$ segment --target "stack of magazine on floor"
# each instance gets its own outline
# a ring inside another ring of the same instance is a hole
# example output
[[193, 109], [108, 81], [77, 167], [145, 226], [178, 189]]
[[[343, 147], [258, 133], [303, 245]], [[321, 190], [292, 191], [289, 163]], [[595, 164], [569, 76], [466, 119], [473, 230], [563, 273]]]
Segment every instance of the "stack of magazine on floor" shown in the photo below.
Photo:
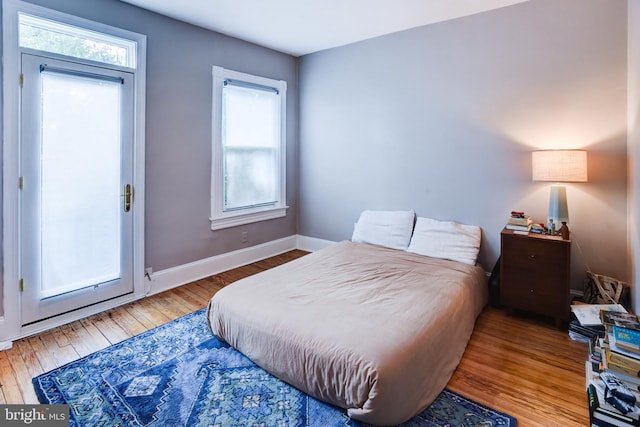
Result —
[[[599, 316], [605, 331], [604, 336], [595, 336], [589, 340], [589, 356], [585, 366], [586, 370], [586, 384], [591, 426], [601, 427], [618, 426], [633, 426], [640, 427], [640, 322], [637, 316], [626, 312], [609, 310], [605, 309], [600, 310]], [[629, 331], [637, 332], [637, 344], [634, 343], [636, 335], [630, 335]]]
[[588, 343], [595, 338], [603, 338], [606, 332], [599, 315], [601, 310], [613, 311], [617, 311], [626, 313], [626, 309], [621, 304], [577, 304], [571, 306], [572, 314], [572, 319], [569, 324], [569, 335], [572, 340]]

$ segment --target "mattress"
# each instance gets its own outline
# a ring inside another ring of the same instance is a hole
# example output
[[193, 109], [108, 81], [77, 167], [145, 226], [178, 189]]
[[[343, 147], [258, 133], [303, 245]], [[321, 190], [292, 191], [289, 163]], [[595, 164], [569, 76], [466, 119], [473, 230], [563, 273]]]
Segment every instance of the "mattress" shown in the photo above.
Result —
[[214, 334], [244, 354], [262, 368], [313, 397], [345, 409], [350, 418], [377, 425], [394, 425], [406, 421], [426, 408], [444, 388], [462, 357], [477, 317], [487, 302], [487, 280], [482, 268], [453, 261], [438, 259], [372, 245], [344, 241], [285, 264], [238, 281], [217, 292], [209, 303], [207, 319]]

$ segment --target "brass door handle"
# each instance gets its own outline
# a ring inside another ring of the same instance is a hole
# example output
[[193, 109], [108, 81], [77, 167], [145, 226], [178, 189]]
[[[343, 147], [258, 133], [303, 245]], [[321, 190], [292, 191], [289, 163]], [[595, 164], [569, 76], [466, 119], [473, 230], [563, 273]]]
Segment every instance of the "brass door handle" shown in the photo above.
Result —
[[128, 212], [131, 210], [132, 190], [131, 185], [127, 183], [124, 187], [124, 195], [123, 193], [124, 201], [124, 212]]

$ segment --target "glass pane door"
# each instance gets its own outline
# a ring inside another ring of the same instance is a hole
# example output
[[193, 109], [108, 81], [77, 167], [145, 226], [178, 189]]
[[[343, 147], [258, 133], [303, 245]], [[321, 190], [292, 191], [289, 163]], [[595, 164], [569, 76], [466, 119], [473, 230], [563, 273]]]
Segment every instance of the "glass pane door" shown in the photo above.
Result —
[[41, 204], [42, 274], [41, 298], [49, 297], [120, 278], [120, 182], [121, 174], [120, 149], [121, 83], [54, 72], [42, 71]]
[[23, 325], [133, 292], [132, 265], [133, 222], [131, 212], [131, 193], [124, 190], [130, 187], [133, 172], [133, 103], [132, 76], [124, 72], [32, 55], [23, 54], [22, 61], [24, 80], [21, 109], [22, 113], [21, 164], [24, 185], [21, 194], [21, 267], [24, 284], [22, 296], [22, 319]]

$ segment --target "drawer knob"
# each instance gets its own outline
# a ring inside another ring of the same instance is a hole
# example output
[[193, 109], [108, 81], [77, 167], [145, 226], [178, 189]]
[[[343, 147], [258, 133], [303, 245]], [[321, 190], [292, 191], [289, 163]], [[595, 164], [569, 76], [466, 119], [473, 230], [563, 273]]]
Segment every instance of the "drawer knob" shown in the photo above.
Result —
[[530, 289], [530, 293], [533, 294], [534, 293], [534, 289]]
[[529, 256], [530, 259], [533, 259], [537, 256], [533, 253], [530, 253]]

